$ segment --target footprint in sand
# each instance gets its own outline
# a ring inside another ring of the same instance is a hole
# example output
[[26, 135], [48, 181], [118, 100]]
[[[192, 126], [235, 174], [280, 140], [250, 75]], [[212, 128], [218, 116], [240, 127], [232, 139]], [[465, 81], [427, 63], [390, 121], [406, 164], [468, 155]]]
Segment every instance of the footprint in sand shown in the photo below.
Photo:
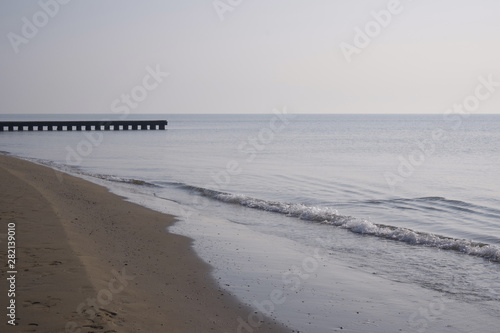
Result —
[[42, 301], [35, 301], [27, 300], [23, 302], [23, 307], [32, 307], [45, 309], [47, 310], [61, 302], [61, 298], [53, 298], [49, 296], [48, 296], [46, 300]]

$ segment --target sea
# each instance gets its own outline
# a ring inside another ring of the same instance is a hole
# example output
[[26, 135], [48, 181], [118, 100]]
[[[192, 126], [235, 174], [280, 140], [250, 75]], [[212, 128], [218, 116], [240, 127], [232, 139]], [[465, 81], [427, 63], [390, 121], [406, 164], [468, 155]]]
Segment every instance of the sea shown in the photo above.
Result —
[[[212, 274], [220, 286], [255, 309], [248, 317], [235, 319], [235, 332], [257, 332], [262, 313], [300, 332], [381, 332], [389, 330], [408, 332], [498, 332], [500, 318], [500, 115], [457, 114], [437, 115], [328, 115], [294, 114], [282, 107], [269, 114], [221, 115], [192, 114], [118, 115], [1, 115], [0, 120], [168, 120], [167, 130], [125, 131], [0, 132], [0, 151], [72, 174], [108, 187], [112, 191], [146, 207], [177, 216], [179, 220], [169, 231], [191, 237], [196, 253], [213, 267]], [[146, 227], [148, 221], [137, 221]]]

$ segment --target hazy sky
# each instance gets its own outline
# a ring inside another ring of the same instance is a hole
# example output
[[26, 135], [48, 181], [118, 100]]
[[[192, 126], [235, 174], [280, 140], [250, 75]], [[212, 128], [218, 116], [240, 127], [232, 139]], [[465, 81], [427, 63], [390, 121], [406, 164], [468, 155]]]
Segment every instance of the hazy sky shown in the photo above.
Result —
[[[455, 103], [474, 102], [474, 95], [481, 76], [487, 81], [500, 82], [500, 1], [496, 0], [251, 0], [40, 0], [0, 0], [0, 113], [108, 113], [129, 111], [135, 113], [270, 113], [273, 108], [285, 106], [294, 113], [443, 113]], [[480, 105], [472, 107], [476, 113], [498, 113], [500, 109], [500, 86], [490, 85], [491, 91], [482, 86]]]

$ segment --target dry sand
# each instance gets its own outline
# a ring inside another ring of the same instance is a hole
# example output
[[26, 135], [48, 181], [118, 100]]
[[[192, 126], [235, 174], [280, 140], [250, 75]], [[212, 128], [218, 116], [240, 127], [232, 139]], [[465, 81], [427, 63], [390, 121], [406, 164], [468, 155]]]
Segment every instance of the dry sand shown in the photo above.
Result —
[[285, 328], [267, 318], [255, 328], [241, 324], [254, 311], [240, 303], [216, 284], [209, 275], [210, 267], [199, 259], [191, 248], [191, 239], [170, 233], [165, 229], [176, 221], [174, 217], [156, 212], [125, 201], [105, 188], [36, 164], [6, 156], [0, 156], [0, 261], [4, 268], [1, 272], [1, 306], [6, 313], [7, 300], [7, 223], [16, 223], [16, 321], [18, 326], [10, 327], [4, 314], [3, 332], [246, 332], [288, 332]]

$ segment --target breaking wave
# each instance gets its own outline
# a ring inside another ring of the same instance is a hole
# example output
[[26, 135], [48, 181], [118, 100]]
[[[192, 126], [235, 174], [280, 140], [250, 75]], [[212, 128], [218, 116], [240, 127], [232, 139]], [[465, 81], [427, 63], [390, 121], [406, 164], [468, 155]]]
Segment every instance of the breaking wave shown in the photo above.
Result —
[[[175, 183], [171, 183], [190, 191], [196, 192], [198, 194], [212, 199], [231, 204], [235, 204], [254, 209], [277, 213], [307, 221], [331, 225], [343, 228], [355, 233], [374, 236], [392, 240], [404, 242], [413, 245], [418, 245], [432, 247], [447, 250], [451, 250], [470, 255], [481, 257], [496, 262], [500, 262], [500, 247], [488, 244], [465, 239], [458, 239], [430, 233], [422, 232], [406, 228], [374, 223], [364, 219], [339, 214], [337, 210], [330, 207], [313, 206], [299, 203], [292, 203], [264, 200], [250, 197], [245, 195], [228, 193], [190, 185]], [[442, 201], [447, 199], [442, 198], [432, 197], [431, 200], [438, 200]], [[414, 200], [425, 200], [430, 198], [418, 198]]]

